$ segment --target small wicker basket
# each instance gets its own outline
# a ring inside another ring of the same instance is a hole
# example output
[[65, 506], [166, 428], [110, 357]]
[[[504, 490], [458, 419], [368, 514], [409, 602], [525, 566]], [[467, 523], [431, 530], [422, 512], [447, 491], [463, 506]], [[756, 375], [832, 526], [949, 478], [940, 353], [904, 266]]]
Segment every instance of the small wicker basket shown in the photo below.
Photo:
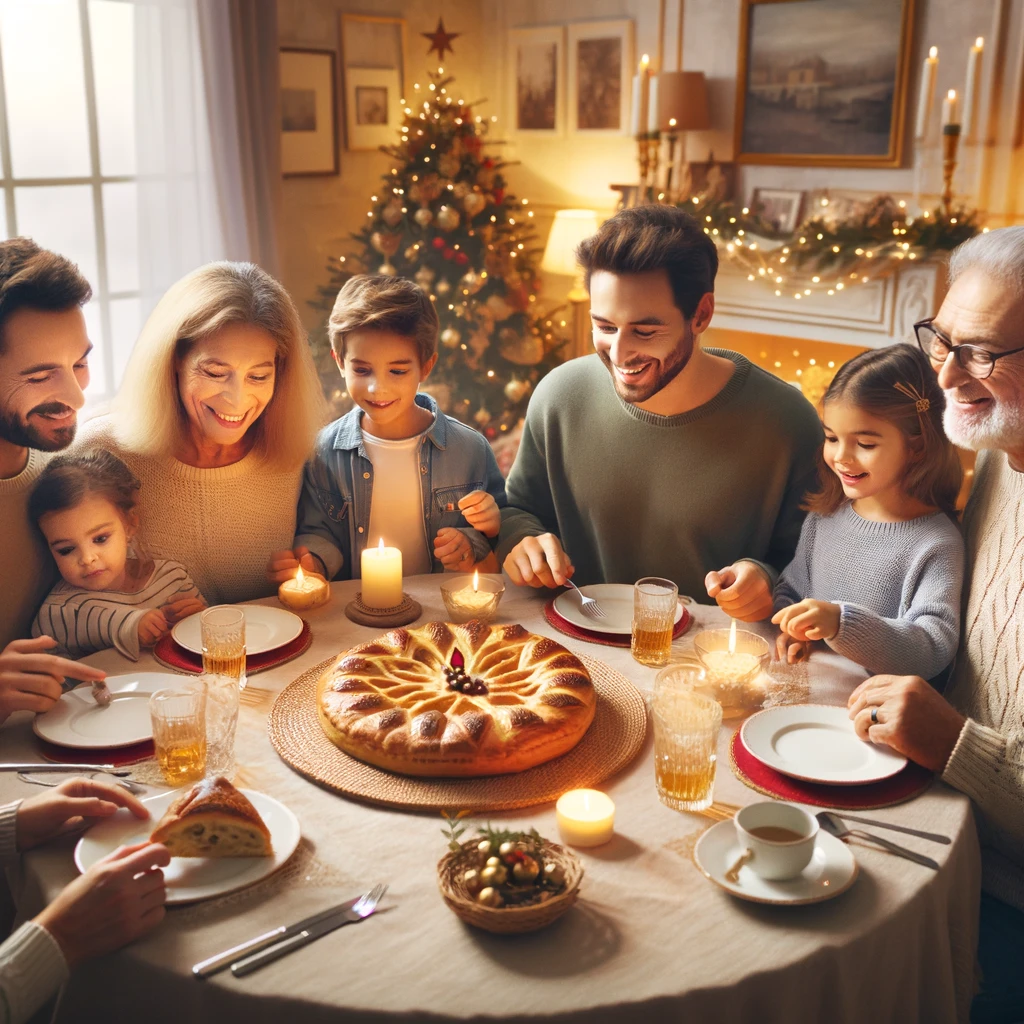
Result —
[[461, 920], [473, 926], [496, 934], [513, 934], [534, 931], [549, 925], [571, 908], [576, 901], [584, 872], [582, 864], [572, 852], [559, 845], [544, 840], [540, 851], [545, 864], [554, 863], [565, 869], [564, 890], [544, 902], [522, 906], [488, 907], [476, 901], [463, 882], [462, 874], [476, 863], [474, 856], [479, 838], [462, 842], [462, 852], [451, 852], [445, 855], [438, 864], [438, 879], [440, 891], [445, 903]]

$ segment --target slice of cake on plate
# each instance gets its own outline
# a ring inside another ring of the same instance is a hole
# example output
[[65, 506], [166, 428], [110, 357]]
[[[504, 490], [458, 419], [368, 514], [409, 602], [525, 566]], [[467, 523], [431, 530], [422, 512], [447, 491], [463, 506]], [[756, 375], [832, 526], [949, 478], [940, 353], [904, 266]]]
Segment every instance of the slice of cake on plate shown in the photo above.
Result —
[[166, 846], [173, 857], [264, 857], [273, 855], [269, 830], [253, 804], [224, 777], [202, 780], [172, 803], [150, 836], [152, 841]]

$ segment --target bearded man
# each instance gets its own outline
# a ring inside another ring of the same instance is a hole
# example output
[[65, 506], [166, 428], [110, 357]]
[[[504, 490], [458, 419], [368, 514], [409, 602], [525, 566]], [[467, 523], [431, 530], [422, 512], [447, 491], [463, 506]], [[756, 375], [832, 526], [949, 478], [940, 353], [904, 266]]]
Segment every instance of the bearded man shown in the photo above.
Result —
[[39, 247], [29, 239], [15, 238], [0, 243], [0, 525], [0, 722], [15, 710], [46, 711], [60, 696], [63, 678], [101, 679], [104, 673], [46, 653], [57, 645], [49, 636], [26, 640], [35, 611], [57, 577], [53, 559], [27, 515], [27, 499], [51, 452], [66, 448], [74, 438], [78, 411], [83, 405], [91, 346], [82, 309], [91, 296], [90, 286], [71, 261]]
[[508, 507], [503, 510], [498, 552], [512, 581], [537, 587], [561, 586], [571, 575], [577, 583], [632, 582], [643, 576], [666, 577], [692, 597], [706, 592], [734, 617], [754, 622], [771, 614], [772, 588], [778, 573], [792, 559], [804, 515], [799, 504], [815, 484], [822, 432], [815, 410], [796, 390], [735, 352], [701, 347], [698, 341], [712, 320], [718, 258], [714, 244], [694, 218], [675, 207], [648, 206], [620, 211], [577, 251], [590, 291], [595, 355], [573, 360], [552, 371], [538, 386], [529, 406], [521, 446], [507, 483]]

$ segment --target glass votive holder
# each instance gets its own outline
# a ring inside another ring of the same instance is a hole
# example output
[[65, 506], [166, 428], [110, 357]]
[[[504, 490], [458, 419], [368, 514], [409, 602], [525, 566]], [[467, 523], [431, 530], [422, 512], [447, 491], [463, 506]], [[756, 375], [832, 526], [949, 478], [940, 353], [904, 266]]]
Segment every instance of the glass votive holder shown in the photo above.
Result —
[[235, 769], [235, 743], [240, 703], [240, 681], [231, 675], [203, 674], [198, 677], [206, 686], [206, 775], [211, 777], [222, 776], [230, 779]]
[[704, 630], [697, 634], [693, 641], [698, 660], [703, 668], [706, 678], [700, 689], [718, 701], [723, 707], [726, 717], [744, 713], [762, 705], [765, 695], [763, 686], [757, 679], [769, 660], [771, 647], [763, 637], [746, 630], [722, 629]]
[[442, 596], [450, 621], [454, 623], [463, 623], [473, 620], [489, 623], [496, 618], [498, 606], [505, 589], [504, 582], [500, 576], [475, 574], [444, 577], [440, 585]]
[[155, 752], [161, 772], [169, 785], [176, 786], [197, 781], [205, 774], [207, 746], [206, 735], [206, 685], [202, 680], [196, 679], [173, 688], [160, 689], [151, 694], [149, 704]]

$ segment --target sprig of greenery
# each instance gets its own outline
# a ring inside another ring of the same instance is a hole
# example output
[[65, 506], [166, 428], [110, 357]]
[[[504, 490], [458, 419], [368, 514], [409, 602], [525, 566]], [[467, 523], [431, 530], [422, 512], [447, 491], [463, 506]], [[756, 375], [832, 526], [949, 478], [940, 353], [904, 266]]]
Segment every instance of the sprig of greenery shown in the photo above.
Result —
[[453, 852], [460, 852], [462, 848], [459, 840], [466, 831], [466, 824], [460, 824], [460, 820], [469, 814], [469, 810], [461, 810], [453, 814], [447, 811], [441, 811], [447, 827], [441, 830], [442, 834], [448, 841], [448, 847]]

